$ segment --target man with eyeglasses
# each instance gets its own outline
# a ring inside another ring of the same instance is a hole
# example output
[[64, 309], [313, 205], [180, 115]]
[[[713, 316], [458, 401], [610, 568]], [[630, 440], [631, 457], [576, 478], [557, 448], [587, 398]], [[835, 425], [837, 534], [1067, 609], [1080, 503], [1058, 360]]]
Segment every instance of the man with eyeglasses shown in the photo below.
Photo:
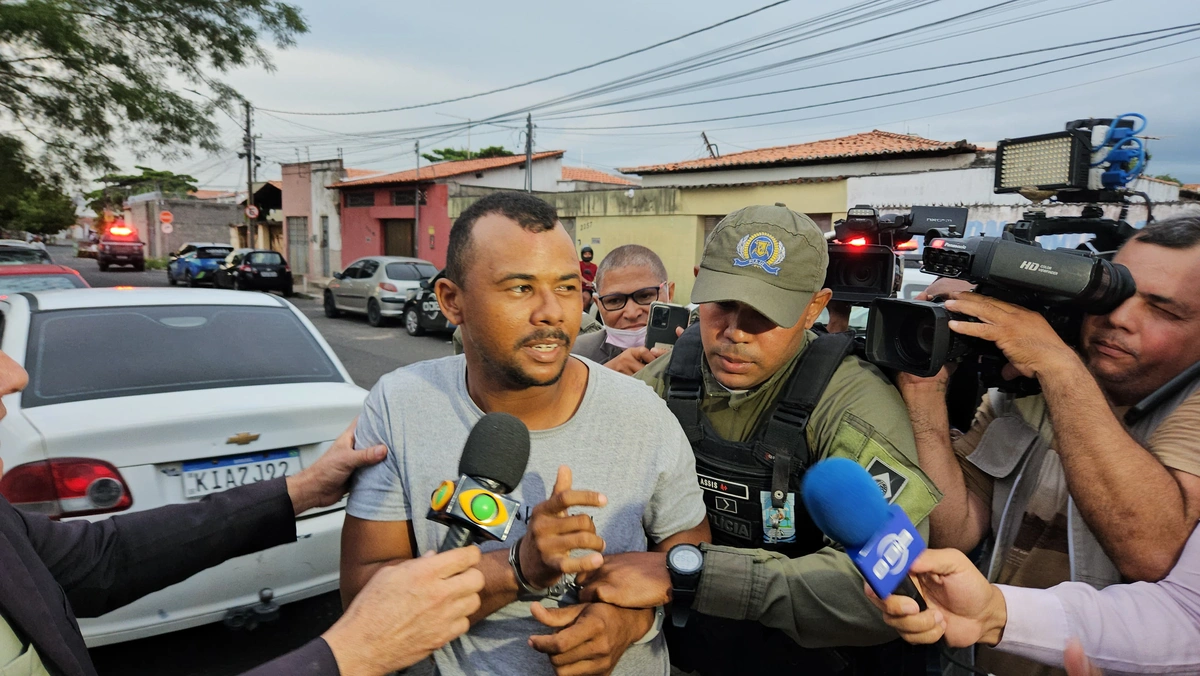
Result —
[[604, 324], [604, 330], [578, 338], [572, 352], [627, 375], [634, 375], [659, 356], [667, 352], [663, 349], [649, 349], [644, 346], [649, 314], [650, 304], [656, 301], [669, 302], [673, 299], [674, 283], [668, 281], [665, 267], [657, 254], [643, 246], [632, 244], [616, 248], [605, 257], [597, 270], [595, 282], [598, 310]]

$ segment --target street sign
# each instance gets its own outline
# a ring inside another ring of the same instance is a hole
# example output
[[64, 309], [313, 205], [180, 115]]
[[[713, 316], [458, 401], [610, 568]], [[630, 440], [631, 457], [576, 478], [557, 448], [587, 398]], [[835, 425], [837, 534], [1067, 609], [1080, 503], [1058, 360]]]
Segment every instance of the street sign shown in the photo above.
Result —
[[245, 209], [245, 213], [249, 218], [253, 219], [258, 217], [259, 213], [259, 209], [255, 205], [250, 205]]
[[173, 214], [169, 211], [160, 211], [159, 218], [160, 223], [165, 224], [169, 224], [173, 222]]
[[173, 231], [173, 227], [172, 222], [168, 221], [162, 223], [160, 229], [163, 234], [171, 234]]

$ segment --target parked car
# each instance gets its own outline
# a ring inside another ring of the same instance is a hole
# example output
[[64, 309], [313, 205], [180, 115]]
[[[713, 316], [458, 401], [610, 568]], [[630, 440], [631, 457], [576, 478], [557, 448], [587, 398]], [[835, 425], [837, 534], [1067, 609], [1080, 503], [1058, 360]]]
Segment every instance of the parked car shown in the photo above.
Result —
[[10, 239], [0, 239], [0, 265], [52, 264], [53, 262], [48, 252], [43, 248], [36, 247], [26, 242]]
[[44, 291], [59, 289], [87, 288], [90, 286], [76, 270], [65, 266], [53, 264], [31, 264], [27, 265], [0, 265], [0, 294], [11, 294], [23, 292]]
[[[0, 425], [5, 468], [0, 490], [16, 507], [63, 520], [108, 518], [111, 514], [190, 502], [237, 485], [295, 473], [315, 462], [359, 411], [367, 392], [356, 386], [327, 343], [299, 310], [277, 296], [204, 289], [96, 289], [10, 294], [0, 305], [5, 327], [0, 348], [29, 371], [29, 387], [2, 399], [9, 413]], [[343, 504], [304, 513], [296, 519], [297, 541], [224, 563], [100, 617], [79, 621], [89, 646], [122, 642], [218, 621], [259, 601], [259, 590], [272, 588], [275, 602], [284, 604], [337, 589]]]
[[145, 270], [144, 255], [144, 245], [135, 229], [119, 223], [109, 228], [100, 238], [97, 253], [97, 260], [100, 271], [107, 271], [111, 265], [130, 265], [137, 271]]
[[212, 247], [223, 248], [231, 250], [235, 247], [227, 243], [211, 242], [187, 242], [174, 251], [168, 254], [169, 260], [174, 260], [200, 248], [205, 247]]
[[419, 288], [409, 291], [404, 308], [404, 320], [406, 332], [413, 336], [420, 336], [427, 332], [452, 333], [456, 327], [444, 315], [433, 289], [434, 283], [443, 276], [444, 270], [428, 280], [422, 280], [419, 284]]
[[173, 254], [167, 266], [167, 277], [169, 285], [175, 285], [181, 282], [190, 287], [194, 287], [200, 284], [215, 284], [214, 280], [217, 269], [228, 255], [234, 250], [230, 245], [201, 245], [197, 246], [185, 245], [180, 255]]
[[244, 248], [231, 251], [217, 267], [214, 279], [216, 287], [238, 290], [278, 291], [287, 297], [293, 294], [293, 277], [289, 267], [282, 255], [276, 251]]
[[420, 282], [434, 276], [438, 271], [431, 262], [416, 258], [389, 256], [370, 256], [355, 261], [340, 273], [335, 273], [323, 295], [326, 317], [337, 317], [344, 311], [366, 314], [368, 322], [373, 326], [383, 326], [389, 319], [403, 317], [409, 291], [419, 289]]

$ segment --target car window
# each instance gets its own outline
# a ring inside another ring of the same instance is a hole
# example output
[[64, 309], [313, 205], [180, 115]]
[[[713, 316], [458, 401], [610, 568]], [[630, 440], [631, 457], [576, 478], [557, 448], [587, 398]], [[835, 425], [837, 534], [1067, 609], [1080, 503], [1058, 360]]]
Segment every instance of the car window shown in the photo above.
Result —
[[347, 279], [357, 279], [362, 270], [363, 261], [359, 261], [352, 264], [343, 271], [343, 277]]
[[415, 264], [422, 279], [429, 279], [435, 276], [438, 271], [436, 267], [430, 264], [418, 263]]
[[386, 268], [386, 273], [388, 278], [399, 281], [415, 281], [423, 278], [420, 271], [416, 265], [409, 263], [389, 263]]
[[249, 264], [272, 265], [279, 265], [284, 262], [280, 254], [276, 252], [253, 252], [249, 254]]
[[190, 260], [195, 258], [197, 254], [193, 251], [178, 257], [182, 260]]
[[88, 285], [78, 276], [69, 274], [53, 274], [51, 275], [22, 275], [0, 276], [0, 294], [6, 294], [61, 289], [84, 288]]
[[38, 264], [51, 262], [50, 256], [45, 252], [41, 250], [32, 248], [0, 246], [0, 265], [31, 264]]
[[224, 259], [231, 251], [232, 249], [211, 247], [198, 249], [195, 253], [195, 257], [202, 259]]
[[241, 254], [234, 252], [228, 255], [225, 260], [225, 264], [230, 266], [237, 265], [240, 260]]
[[368, 260], [363, 262], [360, 278], [371, 278], [376, 272], [380, 265], [378, 261]]
[[[178, 391], [292, 383], [344, 382], [344, 378], [305, 325], [287, 308], [220, 306], [150, 306], [93, 308], [34, 313], [31, 319], [26, 365], [31, 380], [21, 399], [26, 408], [67, 402]], [[79, 349], [79, 336], [105, 347], [101, 356], [94, 350]]]

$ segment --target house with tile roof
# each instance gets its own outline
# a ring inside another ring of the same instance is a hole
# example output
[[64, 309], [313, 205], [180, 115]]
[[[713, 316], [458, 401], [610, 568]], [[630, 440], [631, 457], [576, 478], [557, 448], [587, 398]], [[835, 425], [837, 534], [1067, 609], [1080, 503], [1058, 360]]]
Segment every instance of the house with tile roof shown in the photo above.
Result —
[[639, 182], [626, 177], [618, 176], [590, 168], [562, 166], [562, 175], [558, 183], [559, 192], [568, 191], [606, 189], [637, 186]]
[[270, 217], [281, 227], [284, 243], [281, 248], [294, 273], [309, 278], [327, 278], [334, 271], [342, 269], [342, 226], [337, 192], [326, 189], [328, 185], [345, 180], [365, 179], [383, 173], [376, 170], [345, 167], [341, 158], [281, 164], [280, 199], [276, 214], [260, 207], [260, 219]]
[[[357, 178], [348, 176], [325, 184], [333, 202], [339, 206], [340, 226], [337, 263], [320, 267], [321, 272], [340, 270], [360, 257], [372, 255], [413, 256], [430, 261], [440, 268], [444, 265], [452, 221], [447, 208], [451, 196], [470, 194], [479, 195], [498, 190], [523, 190], [526, 182], [525, 155], [515, 155], [435, 163], [397, 172], [383, 173]], [[566, 151], [554, 150], [534, 153], [532, 157], [532, 180], [534, 193], [556, 193], [563, 175], [562, 158]], [[615, 182], [628, 179], [606, 175]]]

